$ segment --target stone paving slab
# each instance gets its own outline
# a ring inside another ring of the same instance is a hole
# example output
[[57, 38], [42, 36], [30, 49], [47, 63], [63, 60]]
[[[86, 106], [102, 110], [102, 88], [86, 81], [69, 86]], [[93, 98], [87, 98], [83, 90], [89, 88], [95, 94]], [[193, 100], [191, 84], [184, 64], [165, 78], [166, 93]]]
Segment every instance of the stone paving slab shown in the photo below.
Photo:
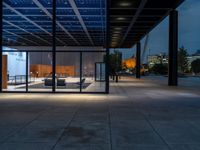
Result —
[[5, 143], [1, 145], [0, 144], [0, 149], [3, 150], [50, 150], [52, 146], [52, 143], [40, 143], [42, 142], [36, 143], [31, 143], [33, 142], [29, 143], [25, 143], [18, 142], [16, 143]]
[[200, 93], [196, 90], [192, 90], [192, 88], [170, 87], [148, 79], [143, 79], [137, 80], [133, 78], [124, 78], [118, 83], [111, 82], [111, 90], [109, 95], [99, 94], [95, 95], [87, 94], [80, 95], [76, 94], [0, 94], [0, 150], [91, 150], [200, 150]]

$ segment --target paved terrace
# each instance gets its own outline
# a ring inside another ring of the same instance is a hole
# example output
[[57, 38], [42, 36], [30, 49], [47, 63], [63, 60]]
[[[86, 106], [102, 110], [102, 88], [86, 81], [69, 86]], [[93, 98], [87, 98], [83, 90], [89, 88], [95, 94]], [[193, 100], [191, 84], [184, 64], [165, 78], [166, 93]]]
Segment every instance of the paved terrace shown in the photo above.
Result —
[[171, 88], [160, 82], [151, 82], [157, 80], [150, 80], [150, 78], [138, 80], [129, 78], [124, 78], [118, 83], [111, 83], [111, 94], [107, 95], [91, 95], [37, 94], [1, 94], [0, 101], [0, 150], [200, 150], [200, 92], [191, 88], [171, 87]]

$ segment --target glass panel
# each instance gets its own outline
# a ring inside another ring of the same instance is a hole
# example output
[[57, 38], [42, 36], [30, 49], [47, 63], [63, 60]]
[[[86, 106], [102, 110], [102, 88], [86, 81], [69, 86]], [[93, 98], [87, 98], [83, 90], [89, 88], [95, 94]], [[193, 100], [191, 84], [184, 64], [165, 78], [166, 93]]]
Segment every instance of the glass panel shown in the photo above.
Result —
[[80, 92], [80, 53], [78, 52], [57, 52], [56, 55], [56, 91], [63, 92]]
[[200, 40], [199, 35], [200, 31], [199, 29], [200, 23], [199, 19], [195, 19], [200, 17], [200, 13], [197, 12], [200, 10], [200, 1], [184, 1], [184, 3], [177, 9], [179, 13], [179, 21], [178, 25], [179, 29], [179, 42], [178, 63], [178, 82], [179, 86], [187, 88], [193, 88], [194, 91], [199, 91], [200, 87], [200, 77], [199, 79], [200, 71], [200, 66], [198, 63], [200, 60]]
[[26, 53], [24, 52], [15, 52], [15, 50], [4, 47], [3, 46], [3, 50], [9, 50], [9, 52], [4, 51], [3, 54], [2, 60], [2, 64], [3, 68], [2, 69], [3, 80], [2, 84], [3, 88], [3, 91], [25, 91], [26, 89]]
[[[82, 64], [82, 91], [85, 92], [105, 92], [105, 72], [104, 57], [105, 53], [103, 52], [83, 52], [82, 61], [83, 61]], [[96, 75], [95, 74], [95, 67], [96, 69]], [[96, 77], [96, 81], [95, 79], [95, 75]], [[96, 67], [95, 66], [96, 64]]]
[[29, 52], [29, 72], [29, 77], [28, 90], [31, 91], [52, 91], [52, 53], [50, 52]]
[[[25, 91], [26, 77], [26, 52], [18, 52], [21, 51], [32, 51], [34, 52], [29, 54], [28, 73], [29, 77], [28, 82], [30, 91], [40, 91], [40, 89], [47, 90], [51, 90], [51, 88], [46, 89], [45, 87], [35, 88], [33, 84], [40, 82], [43, 84], [44, 75], [40, 75], [41, 68], [37, 70], [39, 70], [38, 76], [31, 74], [31, 70], [36, 61], [36, 65], [46, 65], [43, 59], [47, 58], [48, 53], [37, 53], [37, 50], [43, 50], [45, 46], [48, 49], [52, 50], [52, 0], [44, 1], [39, 1], [25, 0], [21, 1], [9, 0], [3, 0], [3, 43], [4, 51], [7, 50], [14, 49], [15, 52], [4, 53], [4, 63], [7, 63], [7, 67], [4, 68], [4, 77], [7, 73], [7, 79], [5, 76], [3, 83], [5, 84], [8, 79], [8, 85], [6, 90], [13, 91]], [[7, 61], [5, 60], [7, 55]], [[48, 69], [46, 67], [42, 69]]]
[[94, 68], [96, 68], [95, 73], [95, 81], [97, 81], [101, 82], [105, 81], [105, 63], [99, 62], [101, 63], [96, 63], [96, 67]]

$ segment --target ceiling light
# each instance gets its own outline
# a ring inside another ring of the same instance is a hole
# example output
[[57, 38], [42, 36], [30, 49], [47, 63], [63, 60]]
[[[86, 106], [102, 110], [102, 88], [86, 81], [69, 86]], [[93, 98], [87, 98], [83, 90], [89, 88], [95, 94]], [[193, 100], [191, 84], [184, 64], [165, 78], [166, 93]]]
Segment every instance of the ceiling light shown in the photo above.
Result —
[[117, 44], [119, 42], [114, 41], [110, 42], [113, 44]]
[[112, 40], [119, 40], [119, 38], [113, 38], [112, 36]]
[[114, 33], [116, 34], [113, 34], [111, 35], [117, 37], [121, 34]]
[[121, 20], [119, 21], [125, 20], [127, 19], [123, 17], [119, 17], [117, 18], [115, 19], [117, 20]]
[[118, 33], [118, 34], [122, 32], [120, 31], [113, 31], [113, 33]]
[[118, 40], [113, 40], [112, 38], [112, 43], [115, 42], [113, 43], [118, 43], [119, 40], [117, 39]]
[[117, 30], [121, 30], [123, 29], [119, 27], [117, 27], [113, 29]]
[[132, 3], [125, 1], [124, 2], [120, 2], [119, 5], [123, 7], [128, 7], [132, 5]]

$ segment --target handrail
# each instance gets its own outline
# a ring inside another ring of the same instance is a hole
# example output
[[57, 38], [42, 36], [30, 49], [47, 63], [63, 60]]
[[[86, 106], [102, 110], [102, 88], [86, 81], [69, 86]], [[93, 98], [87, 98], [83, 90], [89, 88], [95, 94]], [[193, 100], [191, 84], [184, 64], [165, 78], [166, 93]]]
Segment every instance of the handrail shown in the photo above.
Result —
[[[14, 76], [8, 76], [9, 80], [8, 83], [14, 85], [26, 84], [26, 75], [16, 75]], [[35, 78], [30, 75], [28, 75], [28, 82], [35, 82]]]

